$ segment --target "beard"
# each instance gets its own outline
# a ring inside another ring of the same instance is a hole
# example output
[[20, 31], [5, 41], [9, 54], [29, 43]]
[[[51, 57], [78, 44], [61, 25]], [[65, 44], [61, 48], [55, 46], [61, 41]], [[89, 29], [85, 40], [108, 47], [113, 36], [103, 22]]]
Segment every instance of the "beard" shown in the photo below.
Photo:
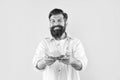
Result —
[[56, 25], [58, 26], [53, 26], [50, 28], [51, 34], [55, 39], [60, 39], [60, 38], [65, 31], [65, 27], [61, 25]]

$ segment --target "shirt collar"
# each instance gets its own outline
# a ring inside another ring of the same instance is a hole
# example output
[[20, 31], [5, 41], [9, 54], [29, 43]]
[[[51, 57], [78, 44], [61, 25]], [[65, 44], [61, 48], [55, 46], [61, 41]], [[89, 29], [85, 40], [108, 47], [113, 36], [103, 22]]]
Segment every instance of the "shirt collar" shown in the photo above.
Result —
[[[62, 39], [59, 40], [64, 40], [69, 38], [69, 37], [66, 32], [65, 32]], [[51, 37], [51, 41], [56, 40], [54, 37]]]

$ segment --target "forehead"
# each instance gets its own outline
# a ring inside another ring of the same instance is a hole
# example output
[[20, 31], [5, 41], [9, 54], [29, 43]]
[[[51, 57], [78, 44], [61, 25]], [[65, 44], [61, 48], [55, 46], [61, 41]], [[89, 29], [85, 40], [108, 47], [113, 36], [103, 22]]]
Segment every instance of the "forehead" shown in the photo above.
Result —
[[58, 14], [56, 15], [52, 15], [50, 18], [50, 20], [55, 19], [64, 19], [64, 16], [62, 14]]

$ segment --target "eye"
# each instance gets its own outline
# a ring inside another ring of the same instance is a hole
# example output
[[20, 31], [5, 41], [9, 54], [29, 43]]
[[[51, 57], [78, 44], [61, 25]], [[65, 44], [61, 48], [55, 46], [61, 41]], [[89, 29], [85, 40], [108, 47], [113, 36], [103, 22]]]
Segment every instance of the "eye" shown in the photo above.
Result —
[[52, 20], [49, 22], [54, 23], [55, 23], [55, 20]]
[[62, 20], [60, 19], [58, 19], [58, 22], [62, 22]]

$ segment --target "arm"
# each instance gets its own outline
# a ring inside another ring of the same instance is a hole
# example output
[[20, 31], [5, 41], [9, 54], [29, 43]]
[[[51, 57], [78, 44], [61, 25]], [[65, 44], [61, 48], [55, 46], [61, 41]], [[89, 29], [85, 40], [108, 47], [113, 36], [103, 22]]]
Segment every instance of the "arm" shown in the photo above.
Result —
[[80, 41], [78, 40], [79, 41], [75, 41], [75, 43], [71, 46], [74, 46], [73, 49], [72, 53], [70, 52], [66, 52], [66, 54], [71, 54], [71, 55], [66, 56], [68, 55], [66, 55], [62, 58], [61, 59], [60, 61], [67, 65], [71, 65], [74, 69], [79, 70], [77, 71], [84, 70], [85, 69], [87, 65], [87, 61], [88, 61], [86, 56], [85, 53], [84, 49]]
[[60, 61], [67, 65], [71, 65], [74, 69], [79, 70], [83, 69], [82, 68], [82, 64], [79, 60], [75, 59], [72, 55], [70, 56], [64, 56], [63, 59], [62, 57]]
[[87, 57], [86, 57], [84, 49], [81, 42], [80, 41], [79, 39], [77, 42], [76, 40], [76, 43], [73, 49], [72, 57], [70, 63], [73, 68], [80, 71], [81, 70], [85, 70], [85, 69], [87, 65], [87, 61], [88, 63]]
[[71, 62], [70, 60], [70, 65], [75, 69], [80, 71], [81, 69], [82, 71], [82, 65], [81, 61], [77, 60], [78, 59], [73, 58]]
[[36, 68], [40, 70], [41, 70], [45, 69], [47, 65], [45, 61], [46, 60], [41, 59], [43, 60], [38, 60], [37, 65], [36, 63]]
[[34, 69], [37, 70], [41, 70], [45, 69], [47, 65], [50, 65], [48, 63], [49, 59], [47, 59], [45, 54], [48, 52], [47, 49], [47, 47], [44, 40], [40, 42], [35, 51], [35, 56], [34, 54], [33, 61]]
[[56, 60], [52, 59], [54, 58], [48, 57], [44, 57], [44, 58], [38, 61], [36, 65], [36, 68], [40, 70], [42, 70], [46, 68], [46, 66], [49, 66], [53, 64]]

